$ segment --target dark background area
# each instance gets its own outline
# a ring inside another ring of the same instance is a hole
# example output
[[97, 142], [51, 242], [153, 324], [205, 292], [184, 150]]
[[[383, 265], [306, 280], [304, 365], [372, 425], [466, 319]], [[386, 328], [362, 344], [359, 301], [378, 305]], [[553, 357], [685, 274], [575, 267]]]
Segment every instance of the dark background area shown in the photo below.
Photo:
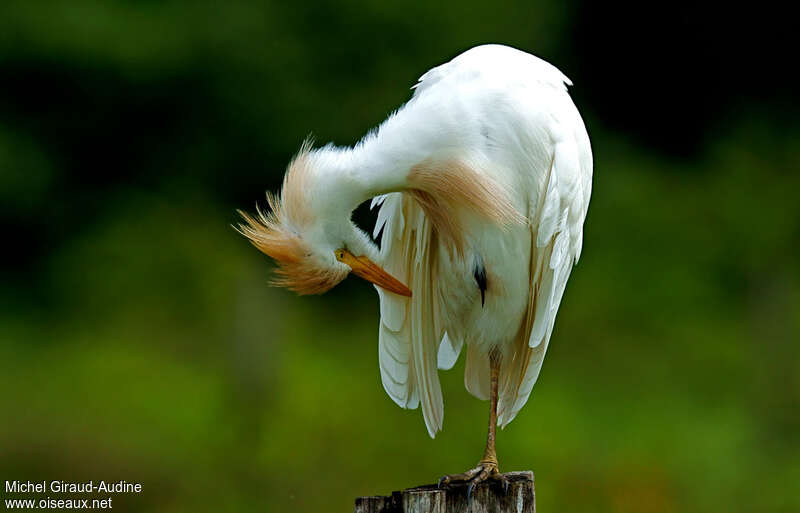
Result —
[[409, 88], [424, 71], [479, 43], [500, 42], [528, 51], [556, 64], [576, 84], [570, 91], [586, 122], [595, 154], [594, 192], [586, 226], [584, 253], [565, 295], [546, 364], [529, 404], [499, 437], [498, 449], [503, 470], [534, 469], [542, 511], [798, 511], [800, 472], [800, 365], [796, 347], [800, 334], [800, 174], [795, 18], [771, 5], [568, 2], [448, 2], [393, 5], [376, 1], [289, 3], [76, 0], [69, 2], [5, 2], [0, 5], [0, 225], [5, 243], [0, 257], [0, 479], [125, 480], [143, 482], [143, 494], [117, 498], [122, 511], [349, 511], [352, 498], [428, 482], [471, 465], [483, 446], [486, 406], [462, 389], [463, 361], [442, 376], [446, 413], [444, 432], [430, 441], [419, 413], [399, 410], [381, 389], [376, 352], [378, 307], [370, 287], [351, 279], [324, 296], [304, 299], [266, 285], [272, 265], [231, 229], [237, 207], [248, 209], [279, 184], [286, 164], [310, 131], [320, 143], [352, 144], [411, 96]]

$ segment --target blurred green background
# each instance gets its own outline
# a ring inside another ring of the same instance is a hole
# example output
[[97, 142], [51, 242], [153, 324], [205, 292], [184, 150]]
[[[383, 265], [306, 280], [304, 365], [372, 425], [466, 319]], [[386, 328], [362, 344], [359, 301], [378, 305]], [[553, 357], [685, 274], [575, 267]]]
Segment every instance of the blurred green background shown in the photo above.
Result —
[[382, 390], [377, 363], [378, 301], [370, 286], [351, 279], [325, 296], [304, 298], [267, 286], [271, 264], [231, 229], [237, 207], [248, 209], [279, 184], [285, 165], [309, 131], [320, 141], [351, 144], [410, 96], [409, 88], [423, 72], [478, 43], [502, 41], [556, 63], [574, 81], [573, 96], [586, 121], [595, 152], [595, 178], [582, 259], [571, 277], [543, 372], [528, 405], [498, 438], [501, 469], [536, 471], [538, 507], [545, 512], [800, 511], [800, 364], [796, 348], [800, 335], [800, 133], [790, 18], [759, 5], [743, 13], [721, 6], [636, 3], [449, 1], [413, 4], [367, 0], [288, 3], [78, 0], [62, 2], [6, 2], [0, 4], [0, 207], [3, 242], [0, 290], [0, 479], [128, 480], [143, 483], [142, 494], [115, 497], [115, 510], [150, 512], [350, 511], [353, 498], [429, 482], [474, 464], [483, 449], [487, 407], [463, 389], [463, 361], [442, 375], [446, 409], [444, 432], [429, 440], [419, 411], [399, 410]]

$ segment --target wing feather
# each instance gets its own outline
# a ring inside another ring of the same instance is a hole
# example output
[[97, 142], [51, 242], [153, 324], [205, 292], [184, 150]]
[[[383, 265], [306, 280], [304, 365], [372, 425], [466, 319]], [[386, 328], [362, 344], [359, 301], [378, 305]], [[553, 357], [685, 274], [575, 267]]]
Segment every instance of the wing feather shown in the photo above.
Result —
[[386, 194], [379, 212], [376, 233], [383, 229], [381, 249], [382, 265], [388, 272], [409, 285], [413, 292], [413, 298], [406, 298], [378, 289], [381, 306], [381, 323], [379, 335], [379, 354], [381, 374], [384, 388], [392, 399], [402, 407], [412, 409], [421, 405], [426, 426], [431, 438], [441, 429], [443, 417], [443, 402], [437, 367], [438, 354], [444, 332], [440, 318], [439, 291], [436, 277], [438, 245], [431, 225], [418, 204], [410, 197], [401, 193]]
[[490, 396], [490, 367], [488, 355], [480, 351], [477, 345], [467, 345], [467, 351], [465, 373], [465, 386], [470, 394], [482, 400], [488, 400]]
[[528, 399], [539, 374], [552, 332], [558, 310], [571, 270], [579, 255], [582, 243], [582, 233], [589, 197], [586, 193], [591, 177], [591, 156], [584, 158], [589, 150], [587, 137], [585, 145], [575, 137], [564, 137], [555, 143], [543, 198], [532, 198], [530, 213], [532, 238], [530, 274], [531, 280], [528, 309], [524, 326], [514, 343], [510, 358], [506, 358], [502, 367], [498, 409], [498, 423], [503, 427], [511, 422]]
[[456, 343], [449, 337], [448, 333], [445, 333], [439, 346], [437, 361], [439, 370], [449, 370], [454, 366], [459, 356], [463, 344], [463, 340], [459, 339]]

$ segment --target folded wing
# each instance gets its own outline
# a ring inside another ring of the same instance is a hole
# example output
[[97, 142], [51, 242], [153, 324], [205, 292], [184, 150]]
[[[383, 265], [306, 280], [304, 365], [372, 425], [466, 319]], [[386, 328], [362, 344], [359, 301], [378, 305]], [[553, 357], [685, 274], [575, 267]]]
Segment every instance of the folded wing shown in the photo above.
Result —
[[580, 128], [563, 134], [556, 133], [551, 162], [543, 193], [531, 199], [529, 216], [531, 232], [530, 288], [529, 301], [524, 328], [515, 342], [511, 357], [506, 358], [501, 369], [498, 411], [498, 423], [503, 427], [512, 420], [527, 401], [538, 377], [553, 329], [557, 312], [571, 271], [581, 252], [583, 225], [589, 201], [592, 169], [591, 152], [587, 136], [581, 124]]
[[388, 272], [408, 285], [414, 293], [412, 298], [403, 297], [377, 288], [380, 299], [381, 320], [379, 335], [379, 359], [382, 382], [387, 393], [400, 407], [414, 409], [421, 404], [426, 426], [431, 438], [441, 429], [443, 418], [443, 402], [437, 367], [437, 356], [444, 333], [442, 326], [436, 274], [438, 245], [431, 225], [420, 207], [412, 198], [402, 193], [390, 193], [373, 201], [373, 205], [381, 204], [375, 229], [375, 236], [383, 229], [381, 252], [382, 265]]

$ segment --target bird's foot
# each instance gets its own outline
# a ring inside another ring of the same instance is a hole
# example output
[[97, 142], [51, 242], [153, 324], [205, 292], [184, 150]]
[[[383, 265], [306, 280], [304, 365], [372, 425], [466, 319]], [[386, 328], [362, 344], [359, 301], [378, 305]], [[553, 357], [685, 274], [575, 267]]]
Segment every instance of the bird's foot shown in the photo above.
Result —
[[463, 473], [457, 474], [445, 475], [439, 480], [438, 487], [440, 488], [449, 486], [456, 483], [462, 483], [467, 484], [467, 498], [469, 499], [475, 486], [486, 481], [493, 481], [498, 483], [502, 486], [504, 494], [508, 494], [509, 482], [505, 476], [499, 472], [497, 461], [480, 461], [478, 466]]

